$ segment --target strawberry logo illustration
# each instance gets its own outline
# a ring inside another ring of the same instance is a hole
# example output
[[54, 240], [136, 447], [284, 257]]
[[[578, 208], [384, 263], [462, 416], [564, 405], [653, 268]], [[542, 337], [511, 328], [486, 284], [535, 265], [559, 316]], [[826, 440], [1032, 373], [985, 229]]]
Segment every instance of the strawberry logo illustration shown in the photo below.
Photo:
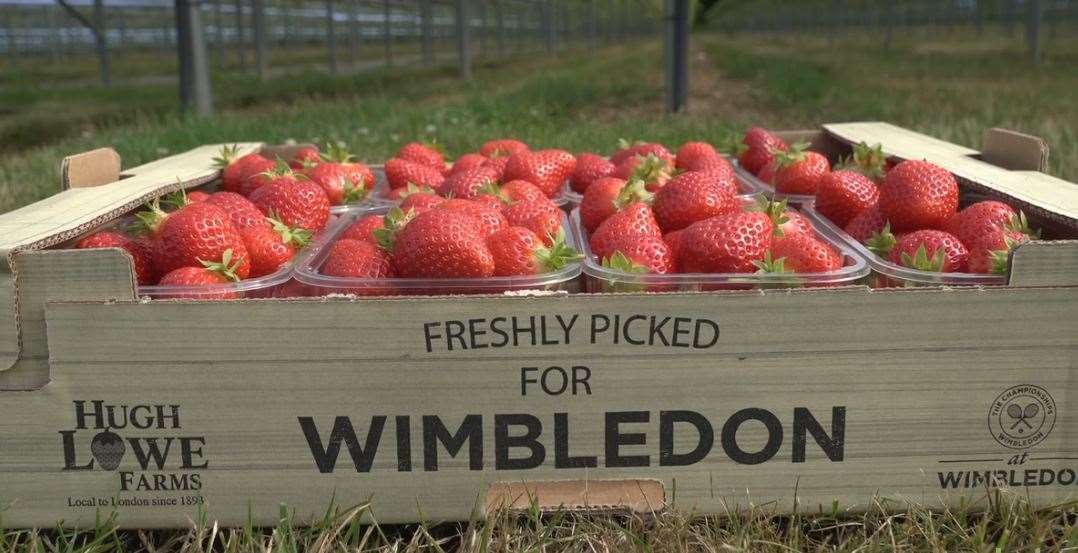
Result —
[[102, 469], [111, 471], [116, 469], [125, 453], [126, 447], [121, 437], [113, 432], [107, 430], [94, 436], [91, 442], [91, 453]]

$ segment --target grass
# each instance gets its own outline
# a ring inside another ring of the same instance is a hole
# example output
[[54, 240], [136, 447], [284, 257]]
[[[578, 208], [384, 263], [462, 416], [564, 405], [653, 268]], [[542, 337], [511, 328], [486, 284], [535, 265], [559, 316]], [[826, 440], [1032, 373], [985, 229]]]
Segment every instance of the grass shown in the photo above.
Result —
[[[316, 72], [280, 77], [255, 85], [246, 77], [221, 73], [214, 77], [219, 115], [205, 120], [178, 116], [172, 84], [122, 84], [109, 92], [86, 86], [52, 90], [34, 67], [20, 66], [22, 84], [5, 81], [0, 96], [0, 212], [53, 194], [58, 185], [58, 161], [65, 155], [105, 145], [115, 146], [129, 167], [205, 143], [256, 140], [270, 142], [343, 140], [366, 161], [382, 161], [404, 142], [419, 138], [436, 140], [454, 155], [474, 149], [484, 137], [515, 136], [538, 146], [608, 151], [618, 138], [646, 138], [674, 145], [691, 138], [717, 141], [749, 124], [791, 129], [840, 120], [883, 119], [975, 147], [984, 128], [1001, 125], [1043, 136], [1053, 145], [1052, 173], [1078, 181], [1078, 136], [1072, 122], [1078, 121], [1078, 40], [1060, 36], [1046, 43], [1046, 65], [1027, 68], [1019, 37], [975, 36], [967, 31], [931, 36], [896, 36], [892, 51], [884, 51], [878, 37], [848, 36], [831, 41], [805, 36], [696, 36], [690, 111], [676, 116], [663, 115], [660, 47], [653, 41], [548, 59], [490, 61], [477, 66], [473, 83], [459, 82], [452, 67], [402, 68], [335, 77]], [[51, 551], [346, 551], [741, 551], [840, 550], [1031, 551], [1078, 550], [1078, 505], [1035, 510], [1022, 497], [1001, 491], [961, 509], [932, 512], [921, 507], [879, 500], [867, 514], [838, 509], [780, 517], [770, 505], [705, 518], [680, 509], [654, 516], [500, 514], [485, 522], [397, 526], [371, 524], [378, 507], [363, 506], [332, 513], [310, 528], [298, 528], [286, 512], [275, 528], [220, 529], [202, 520], [181, 531], [117, 531], [109, 520], [88, 531], [29, 530], [0, 533], [0, 553]], [[93, 65], [86, 62], [83, 77], [93, 80]]]

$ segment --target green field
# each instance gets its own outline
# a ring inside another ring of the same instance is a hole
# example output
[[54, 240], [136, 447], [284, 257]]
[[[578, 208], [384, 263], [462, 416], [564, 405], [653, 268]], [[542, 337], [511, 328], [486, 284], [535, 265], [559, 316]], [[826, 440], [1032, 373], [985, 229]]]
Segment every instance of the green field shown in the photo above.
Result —
[[[892, 50], [884, 51], [880, 37], [864, 34], [831, 40], [794, 35], [695, 36], [690, 111], [672, 117], [662, 113], [661, 48], [655, 41], [532, 60], [520, 58], [479, 64], [473, 83], [460, 82], [453, 67], [398, 68], [337, 77], [316, 73], [277, 77], [259, 85], [248, 76], [220, 73], [214, 77], [219, 115], [205, 120], [177, 116], [173, 84], [123, 84], [107, 91], [90, 86], [52, 86], [55, 68], [24, 63], [1, 68], [0, 119], [0, 212], [43, 198], [58, 189], [58, 160], [68, 154], [112, 144], [129, 167], [208, 142], [257, 141], [345, 141], [364, 161], [379, 162], [413, 139], [437, 140], [453, 155], [473, 150], [486, 138], [513, 136], [538, 146], [609, 151], [619, 138], [658, 140], [673, 146], [690, 139], [718, 141], [750, 124], [792, 129], [845, 120], [886, 120], [977, 148], [983, 128], [1002, 126], [1039, 135], [1052, 144], [1051, 173], [1078, 181], [1078, 37], [1057, 36], [1046, 44], [1046, 61], [1041, 67], [1028, 67], [1020, 38], [993, 31], [977, 37], [970, 29], [944, 33], [921, 30], [896, 34]], [[188, 532], [117, 532], [106, 521], [95, 531], [77, 534], [44, 530], [0, 533], [0, 553], [11, 551], [357, 551], [765, 551], [830, 550], [1037, 551], [1078, 550], [1078, 504], [1036, 511], [1015, 494], [989, 493], [967, 508], [936, 513], [881, 498], [869, 513], [849, 513], [843, 505], [800, 506], [801, 516], [777, 517], [771, 504], [722, 517], [702, 518], [681, 511], [656, 517], [500, 516], [488, 523], [385, 527], [358, 523], [363, 509], [346, 510], [309, 529], [295, 529], [285, 515], [279, 528], [223, 530], [197, 524]], [[63, 79], [94, 79], [92, 59], [65, 72]], [[133, 68], [147, 62], [132, 58]]]

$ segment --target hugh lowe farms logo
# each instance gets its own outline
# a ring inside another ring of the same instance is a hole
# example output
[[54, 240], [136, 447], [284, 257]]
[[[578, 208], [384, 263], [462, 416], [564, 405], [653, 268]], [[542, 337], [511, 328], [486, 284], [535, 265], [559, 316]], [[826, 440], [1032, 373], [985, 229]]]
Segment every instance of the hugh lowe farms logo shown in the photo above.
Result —
[[1036, 445], [1044, 440], [1052, 430], [1056, 421], [1056, 404], [1053, 398], [1044, 388], [1033, 385], [1018, 385], [1007, 389], [998, 396], [990, 406], [988, 421], [990, 431], [997, 442], [1006, 447], [1013, 449], [1026, 449]]
[[89, 471], [97, 469], [117, 472], [120, 478], [120, 491], [194, 491], [202, 489], [201, 476], [198, 471], [209, 467], [204, 451], [205, 437], [182, 435], [180, 405], [154, 404], [109, 404], [102, 400], [77, 400], [73, 402], [74, 429], [59, 431], [63, 454], [63, 471]]

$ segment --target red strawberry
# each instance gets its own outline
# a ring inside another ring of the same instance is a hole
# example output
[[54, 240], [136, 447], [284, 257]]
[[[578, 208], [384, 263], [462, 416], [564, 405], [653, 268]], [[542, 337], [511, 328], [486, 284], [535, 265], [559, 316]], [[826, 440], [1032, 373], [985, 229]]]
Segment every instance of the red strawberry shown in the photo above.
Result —
[[226, 213], [218, 207], [207, 202], [202, 202], [189, 205], [169, 215], [160, 226], [158, 245], [154, 252], [155, 265], [159, 273], [165, 274], [182, 267], [196, 267], [211, 262], [232, 264], [223, 260], [223, 253], [231, 250], [231, 256], [235, 261], [235, 267], [232, 271], [240, 279], [248, 277], [250, 270], [250, 258], [240, 233], [235, 229]]
[[619, 164], [610, 175], [614, 177], [627, 180], [641, 180], [646, 184], [649, 191], [654, 191], [663, 186], [671, 177], [673, 173], [673, 164], [666, 160], [653, 154], [649, 154], [645, 156], [636, 156], [626, 159]]
[[819, 213], [827, 217], [839, 227], [845, 227], [850, 221], [864, 210], [876, 205], [879, 194], [878, 188], [872, 180], [862, 174], [847, 170], [839, 170], [827, 174], [819, 181], [819, 185], [816, 191], [815, 208]]
[[887, 171], [887, 159], [882, 150], [882, 145], [869, 146], [865, 141], [853, 146], [853, 152], [851, 156], [840, 161], [839, 165], [835, 169], [849, 170], [862, 174], [877, 184], [882, 184]]
[[269, 226], [265, 216], [250, 200], [241, 195], [232, 192], [222, 191], [213, 194], [205, 201], [220, 208], [228, 214], [234, 227], [239, 230], [252, 226]]
[[413, 210], [417, 213], [429, 210], [439, 205], [445, 201], [445, 198], [433, 193], [418, 193], [408, 195], [400, 204], [401, 209], [405, 211]]
[[[442, 153], [432, 145], [415, 142], [403, 145], [394, 157], [401, 159], [408, 160], [437, 170], [444, 173], [446, 168], [444, 158]], [[422, 183], [416, 182], [416, 184], [430, 184], [428, 183]]]
[[728, 180], [736, 185], [737, 181], [733, 165], [725, 158], [719, 155], [709, 158], [702, 158], [694, 161], [693, 165], [685, 170], [715, 174], [724, 180]]
[[375, 178], [373, 173], [367, 165], [354, 161], [354, 157], [341, 146], [331, 143], [328, 152], [322, 156], [323, 162], [309, 169], [305, 173], [309, 179], [322, 186], [332, 205], [342, 205], [360, 202], [366, 198], [375, 185]]
[[571, 154], [563, 150], [550, 149], [532, 152], [528, 151], [517, 152], [510, 157], [504, 175], [504, 180], [525, 180], [537, 186], [550, 198], [557, 196], [565, 182], [574, 171], [576, 164], [576, 158]]
[[298, 178], [290, 174], [284, 174], [275, 178], [271, 183], [252, 194], [251, 201], [264, 214], [275, 218], [292, 228], [300, 228], [315, 232], [325, 229], [330, 213], [330, 202], [325, 192], [321, 186], [303, 178]]
[[403, 159], [393, 158], [385, 162], [384, 169], [389, 186], [393, 189], [405, 188], [409, 183], [421, 187], [438, 188], [445, 179], [444, 175], [437, 169], [416, 162]]
[[579, 208], [581, 221], [588, 232], [594, 232], [604, 220], [631, 204], [641, 202], [648, 204], [652, 202], [654, 195], [647, 191], [642, 181], [636, 181], [627, 184], [624, 180], [611, 177], [605, 177], [594, 182], [584, 194]]
[[664, 234], [663, 237], [664, 242], [668, 245], [676, 268], [678, 265], [678, 261], [680, 257], [681, 237], [685, 229], [680, 230], [674, 231]]
[[926, 161], [908, 160], [900, 163], [888, 172], [879, 194], [879, 210], [895, 232], [904, 232], [922, 229], [941, 228], [951, 216], [955, 214], [958, 204], [958, 184], [953, 175], [947, 170]]
[[349, 239], [353, 240], [366, 241], [376, 245], [379, 243], [373, 231], [384, 227], [384, 216], [379, 214], [369, 214], [358, 219], [346, 228], [340, 235], [341, 240]]
[[[408, 278], [483, 278], [494, 275], [494, 258], [484, 242], [485, 236], [480, 232], [477, 217], [463, 210], [438, 208], [419, 214], [398, 233], [393, 250], [393, 265], [399, 277]], [[466, 202], [466, 200], [450, 200], [446, 202]]]
[[253, 188], [249, 182], [255, 175], [272, 170], [276, 166], [275, 162], [257, 153], [253, 153], [238, 157], [238, 146], [232, 146], [224, 146], [218, 157], [214, 158], [215, 165], [222, 170], [221, 185], [224, 190], [235, 192], [245, 195], [249, 194]]
[[721, 157], [715, 148], [710, 144], [706, 142], [687, 142], [680, 147], [677, 152], [675, 158], [675, 168], [683, 170], [697, 170], [698, 165], [709, 163], [712, 159]]
[[969, 252], [957, 237], [945, 232], [937, 230], [926, 229], [911, 232], [900, 237], [889, 255], [889, 260], [894, 263], [917, 270], [939, 272], [964, 272], [967, 267]]
[[1032, 233], [1025, 222], [1025, 218], [1008, 205], [997, 201], [982, 201], [970, 205], [949, 218], [943, 226], [943, 230], [959, 238], [964, 244], [968, 244], [988, 234], [997, 234], [1004, 230], [1011, 230], [1019, 232]]
[[438, 189], [438, 193], [445, 197], [459, 198], [471, 200], [480, 195], [480, 190], [496, 184], [496, 175], [494, 169], [482, 166], [457, 172], [450, 173]]
[[747, 207], [751, 211], [759, 211], [767, 214], [775, 226], [774, 236], [786, 236], [794, 234], [806, 234], [815, 238], [815, 230], [808, 218], [800, 213], [787, 207], [787, 200], [774, 201], [760, 195], [755, 205]]
[[134, 272], [139, 285], [152, 285], [156, 277], [156, 272], [154, 266], [152, 248], [148, 242], [134, 240], [115, 231], [99, 231], [83, 238], [75, 244], [75, 249], [116, 248], [123, 249], [132, 257]]
[[186, 192], [187, 202], [190, 203], [195, 203], [205, 201], [210, 197], [210, 193], [204, 191], [198, 190]]
[[552, 203], [539, 188], [527, 181], [519, 180], [512, 180], [500, 186], [495, 185], [486, 187], [479, 192], [484, 195], [489, 195], [494, 197], [506, 204], [523, 201], [540, 201]]
[[619, 165], [627, 159], [635, 156], [644, 157], [651, 155], [658, 157], [664, 161], [670, 166], [673, 167], [675, 161], [674, 156], [664, 145], [658, 143], [638, 142], [634, 144], [630, 144], [624, 140], [620, 140], [619, 145], [620, 149], [611, 156], [610, 160], [615, 166]]
[[603, 221], [591, 236], [589, 241], [593, 254], [600, 259], [612, 256], [619, 245], [625, 244], [624, 240], [636, 237], [649, 235], [661, 238], [662, 233], [649, 206], [641, 202], [637, 202], [627, 206], [622, 210]]
[[756, 270], [755, 262], [762, 261], [766, 252], [771, 248], [774, 225], [769, 215], [762, 212], [732, 212], [696, 222], [685, 229], [680, 237], [679, 266], [683, 271], [691, 273], [750, 273]]
[[162, 277], [158, 285], [163, 286], [197, 289], [189, 291], [179, 291], [163, 294], [163, 296], [171, 298], [209, 299], [233, 299], [239, 297], [239, 292], [232, 290], [222, 290], [209, 293], [197, 291], [198, 287], [229, 284], [241, 280], [235, 272], [240, 262], [233, 263], [233, 252], [227, 249], [223, 254], [220, 262], [203, 262], [198, 266], [186, 266], [177, 268], [169, 272]]
[[565, 243], [564, 233], [560, 232], [548, 244], [538, 235], [527, 228], [516, 226], [509, 226], [487, 237], [486, 243], [493, 257], [495, 265], [494, 276], [525, 276], [541, 274], [560, 270], [568, 263], [580, 258], [579, 252]]
[[437, 195], [437, 191], [435, 189], [425, 186], [417, 186], [414, 184], [409, 184], [405, 186], [397, 188], [392, 188], [386, 193], [384, 197], [390, 200], [399, 202], [411, 195], [416, 194], [424, 194]]
[[661, 236], [645, 235], [643, 236], [627, 236], [615, 242], [613, 253], [608, 257], [603, 257], [600, 262], [605, 267], [628, 273], [643, 273], [666, 274], [675, 273], [675, 258], [672, 250]]
[[485, 142], [480, 149], [479, 153], [484, 156], [490, 158], [499, 158], [508, 157], [516, 153], [529, 150], [529, 146], [525, 143], [521, 141], [513, 139], [497, 139]]
[[671, 180], [656, 193], [653, 204], [655, 216], [661, 228], [666, 232], [682, 229], [697, 221], [724, 213], [739, 210], [740, 205], [735, 196], [736, 187], [732, 180], [722, 181], [715, 173], [702, 173], [691, 171], [680, 174]]
[[251, 264], [249, 277], [253, 278], [270, 274], [276, 272], [280, 267], [293, 259], [298, 251], [309, 244], [311, 236], [308, 231], [291, 229], [279, 221], [272, 220], [272, 226], [251, 226], [244, 228], [240, 232], [250, 257]]
[[777, 154], [771, 163], [774, 164], [774, 175], [771, 180], [777, 192], [788, 194], [797, 194], [810, 195], [815, 194], [818, 186], [823, 177], [830, 172], [830, 164], [826, 157], [818, 153], [801, 149], [796, 147], [791, 151]]
[[744, 169], [756, 175], [773, 160], [773, 151], [780, 151], [784, 152], [789, 149], [786, 143], [770, 132], [762, 128], [752, 127], [745, 134], [741, 142], [744, 148], [739, 148], [739, 163]]
[[866, 243], [871, 237], [884, 229], [886, 222], [879, 210], [877, 206], [871, 206], [850, 220], [850, 221], [844, 228], [845, 232], [849, 234], [861, 243]]
[[[344, 238], [333, 244], [325, 262], [320, 269], [321, 273], [329, 276], [371, 279], [391, 278], [395, 276], [390, 257], [386, 251], [369, 241]], [[367, 292], [374, 293], [380, 292], [372, 289]]]
[[1030, 239], [1030, 235], [1014, 230], [1003, 229], [999, 231], [982, 235], [967, 244], [969, 254], [967, 270], [972, 273], [977, 273], [1007, 275], [1009, 271], [1009, 254], [1014, 248]]
[[496, 157], [488, 159], [483, 165], [483, 166], [491, 169], [496, 176], [496, 180], [499, 182], [505, 181], [505, 171], [509, 161], [509, 157]]
[[479, 233], [482, 239], [509, 225], [506, 218], [499, 209], [483, 203], [463, 199], [453, 198], [445, 201], [438, 205], [435, 210], [444, 210], [464, 212], [474, 217], [476, 224], [475, 231]]
[[615, 169], [615, 165], [603, 157], [593, 153], [587, 152], [583, 152], [576, 157], [577, 162], [574, 170], [570, 177], [570, 186], [573, 191], [583, 194], [591, 183], [599, 179], [610, 175]]
[[314, 146], [306, 146], [299, 149], [290, 161], [289, 164], [292, 169], [297, 171], [312, 167], [320, 163], [322, 159], [318, 148]]
[[765, 255], [765, 260], [757, 264], [761, 271], [768, 273], [782, 273], [786, 272], [803, 273], [817, 273], [835, 271], [843, 267], [843, 259], [841, 254], [830, 245], [816, 238], [810, 234], [797, 233], [780, 237], [773, 237], [769, 255]]
[[543, 197], [542, 199], [531, 201], [520, 201], [514, 202], [504, 208], [503, 212], [509, 225], [528, 228], [541, 238], [545, 244], [550, 245], [554, 243], [554, 238], [562, 232], [562, 211], [547, 198]]
[[466, 153], [459, 157], [453, 164], [447, 176], [451, 176], [455, 174], [478, 168], [486, 164], [488, 160], [486, 157], [476, 153]]
[[777, 167], [773, 159], [759, 171], [756, 175], [758, 179], [773, 186], [776, 172], [777, 172]]

